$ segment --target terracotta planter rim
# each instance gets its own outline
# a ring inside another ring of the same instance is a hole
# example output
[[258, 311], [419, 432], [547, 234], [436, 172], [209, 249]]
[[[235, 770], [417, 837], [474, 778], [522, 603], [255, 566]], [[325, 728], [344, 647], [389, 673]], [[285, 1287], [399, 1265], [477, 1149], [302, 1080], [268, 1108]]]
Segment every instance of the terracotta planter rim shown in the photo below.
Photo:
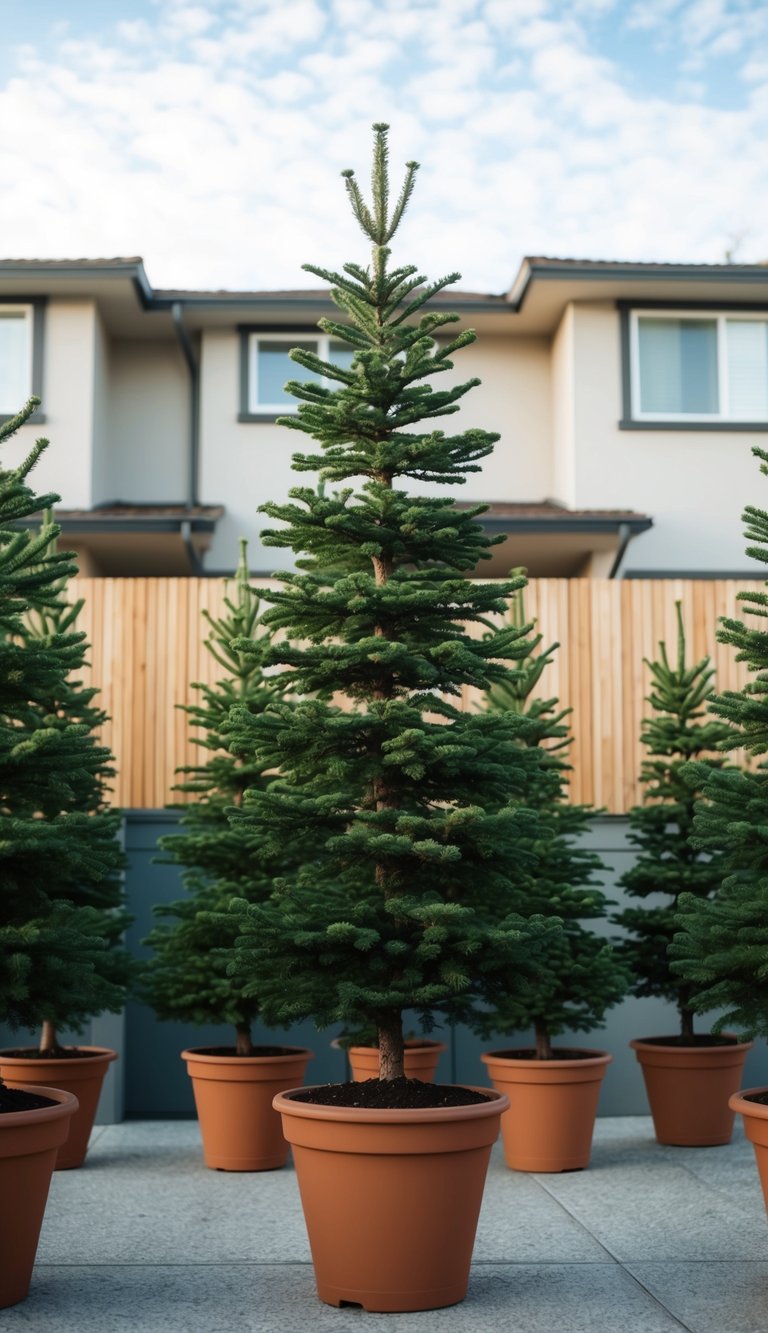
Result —
[[0, 1114], [0, 1132], [5, 1128], [10, 1129], [68, 1116], [78, 1109], [78, 1098], [71, 1093], [41, 1085], [29, 1085], [5, 1079], [6, 1084], [16, 1089], [25, 1091], [38, 1096], [46, 1097], [55, 1102], [55, 1106], [37, 1108], [30, 1110], [22, 1110]]
[[732, 1110], [761, 1119], [768, 1119], [768, 1105], [746, 1100], [751, 1095], [768, 1093], [768, 1086], [759, 1086], [738, 1091], [732, 1094], [729, 1100], [729, 1106]]
[[731, 1052], [751, 1049], [753, 1041], [740, 1042], [734, 1033], [723, 1033], [722, 1036], [734, 1037], [734, 1041], [726, 1043], [714, 1043], [710, 1045], [702, 1043], [688, 1046], [680, 1044], [664, 1045], [661, 1040], [661, 1036], [674, 1034], [662, 1034], [658, 1037], [652, 1038], [645, 1037], [632, 1039], [629, 1043], [631, 1049], [638, 1050], [661, 1050], [675, 1052], [686, 1053], [721, 1050], [725, 1052]]
[[191, 1060], [220, 1067], [228, 1063], [238, 1067], [261, 1066], [268, 1064], [283, 1064], [293, 1062], [299, 1057], [310, 1059], [314, 1058], [314, 1053], [307, 1048], [297, 1047], [283, 1047], [284, 1053], [280, 1055], [255, 1056], [217, 1055], [204, 1054], [202, 1050], [209, 1051], [211, 1048], [189, 1048], [182, 1051], [180, 1057], [186, 1061]]
[[[118, 1058], [118, 1052], [111, 1048], [92, 1046], [78, 1046], [77, 1049], [87, 1053], [79, 1057], [66, 1056], [62, 1057], [53, 1056], [43, 1058], [6, 1054], [10, 1050], [28, 1049], [34, 1051], [35, 1047], [23, 1048], [0, 1048], [0, 1063], [7, 1066], [17, 1065], [22, 1068], [32, 1065], [36, 1068], [46, 1069], [60, 1063], [68, 1068], [77, 1069], [86, 1066], [92, 1066], [95, 1060], [103, 1059], [110, 1063]], [[67, 1050], [76, 1049], [72, 1046], [68, 1046], [61, 1049]]]
[[277, 1094], [272, 1103], [274, 1110], [301, 1118], [369, 1124], [420, 1124], [436, 1121], [444, 1122], [497, 1116], [509, 1108], [509, 1099], [505, 1094], [489, 1088], [470, 1085], [459, 1085], [483, 1095], [486, 1099], [483, 1103], [449, 1107], [389, 1108], [337, 1107], [293, 1100], [296, 1094], [311, 1091], [313, 1087], [293, 1088]]
[[[481, 1052], [481, 1059], [486, 1065], [495, 1060], [504, 1065], [519, 1067], [555, 1069], [582, 1068], [591, 1065], [605, 1065], [613, 1061], [613, 1057], [609, 1052], [577, 1047], [566, 1047], [561, 1049], [583, 1052], [580, 1058], [541, 1060], [528, 1057], [516, 1057], [503, 1051]], [[530, 1046], [510, 1049], [531, 1050]]]

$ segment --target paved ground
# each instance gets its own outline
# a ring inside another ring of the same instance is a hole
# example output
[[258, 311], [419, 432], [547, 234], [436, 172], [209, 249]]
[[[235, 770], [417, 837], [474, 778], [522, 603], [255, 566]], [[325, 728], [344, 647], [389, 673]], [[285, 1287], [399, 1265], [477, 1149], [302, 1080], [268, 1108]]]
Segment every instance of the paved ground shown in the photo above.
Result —
[[2, 1330], [43, 1333], [283, 1333], [351, 1333], [381, 1329], [393, 1333], [635, 1333], [768, 1333], [768, 1229], [751, 1148], [739, 1128], [731, 1146], [711, 1149], [667, 1149], [654, 1144], [649, 1118], [630, 1117], [599, 1120], [591, 1168], [586, 1172], [533, 1176], [510, 1172], [495, 1148], [479, 1227], [469, 1294], [464, 1304], [434, 1313], [374, 1316], [355, 1309], [336, 1310], [318, 1303], [293, 1168], [257, 1176], [211, 1172], [202, 1165], [196, 1123], [136, 1122], [96, 1129], [85, 1168], [55, 1174], [31, 1292], [26, 1302], [0, 1314]]

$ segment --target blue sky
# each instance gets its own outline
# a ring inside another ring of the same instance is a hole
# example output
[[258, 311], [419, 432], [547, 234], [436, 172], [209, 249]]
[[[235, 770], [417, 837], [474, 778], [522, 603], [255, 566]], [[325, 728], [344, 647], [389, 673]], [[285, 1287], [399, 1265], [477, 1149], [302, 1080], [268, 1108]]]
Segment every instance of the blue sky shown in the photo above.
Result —
[[399, 253], [431, 274], [459, 268], [464, 288], [498, 292], [509, 286], [523, 253], [585, 257], [720, 262], [728, 249], [743, 261], [768, 259], [768, 12], [764, 0], [270, 0], [67, 0], [4, 0], [4, 71], [0, 81], [0, 170], [16, 187], [5, 191], [2, 250], [7, 257], [142, 255], [154, 286], [257, 288], [309, 285], [299, 266], [306, 260], [334, 264], [363, 256], [361, 239], [347, 213], [338, 171], [350, 165], [367, 175], [371, 120], [390, 121], [393, 165], [415, 156], [423, 165]]

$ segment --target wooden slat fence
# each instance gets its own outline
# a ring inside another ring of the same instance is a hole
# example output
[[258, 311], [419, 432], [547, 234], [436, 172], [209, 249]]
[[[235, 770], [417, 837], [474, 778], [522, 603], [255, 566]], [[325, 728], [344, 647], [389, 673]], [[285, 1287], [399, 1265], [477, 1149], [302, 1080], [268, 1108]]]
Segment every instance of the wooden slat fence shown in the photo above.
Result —
[[[639, 799], [637, 780], [641, 761], [640, 723], [647, 710], [648, 672], [642, 659], [656, 656], [659, 641], [665, 638], [671, 653], [676, 647], [675, 600], [681, 599], [691, 659], [711, 655], [718, 689], [739, 689], [746, 678], [746, 668], [735, 663], [733, 650], [716, 643], [715, 631], [720, 616], [743, 616], [736, 599], [740, 590], [763, 588], [763, 584], [722, 580], [637, 580], [533, 579], [526, 592], [526, 616], [535, 618], [547, 644], [557, 640], [561, 646], [541, 684], [541, 693], [573, 708], [572, 798], [620, 814]], [[194, 700], [193, 681], [213, 682], [220, 670], [203, 645], [206, 632], [202, 609], [218, 614], [224, 594], [224, 582], [212, 579], [78, 579], [72, 585], [72, 594], [86, 598], [80, 624], [91, 645], [89, 678], [101, 690], [101, 702], [111, 716], [102, 737], [115, 753], [118, 768], [112, 799], [123, 808], [158, 808], [179, 798], [172, 793], [175, 768], [199, 761], [185, 715], [176, 705]], [[465, 691], [464, 707], [475, 707], [477, 692]], [[254, 580], [255, 586], [269, 587], [269, 580]]]

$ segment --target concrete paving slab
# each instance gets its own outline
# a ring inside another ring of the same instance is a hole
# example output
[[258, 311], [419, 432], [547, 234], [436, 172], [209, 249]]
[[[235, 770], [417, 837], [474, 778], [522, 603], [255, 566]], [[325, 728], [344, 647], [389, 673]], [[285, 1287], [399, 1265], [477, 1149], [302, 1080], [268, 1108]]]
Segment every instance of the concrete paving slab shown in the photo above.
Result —
[[354, 1309], [335, 1311], [317, 1301], [296, 1178], [292, 1166], [276, 1172], [236, 1174], [210, 1171], [204, 1166], [195, 1122], [127, 1123], [98, 1130], [84, 1168], [54, 1174], [30, 1300], [2, 1314], [3, 1327], [53, 1333], [70, 1327], [84, 1333], [294, 1333], [314, 1325], [320, 1333], [379, 1327], [399, 1333], [511, 1333], [640, 1333], [685, 1329], [692, 1333], [768, 1333], [768, 1231], [750, 1146], [739, 1132], [732, 1145], [717, 1149], [667, 1149], [654, 1143], [649, 1117], [598, 1121], [592, 1167], [583, 1172], [536, 1176], [507, 1170], [498, 1144], [492, 1155], [467, 1302], [448, 1311], [400, 1316], [373, 1316]]
[[58, 1333], [70, 1327], [80, 1333], [255, 1333], [294, 1333], [311, 1327], [319, 1333], [354, 1333], [358, 1330], [384, 1330], [393, 1333], [503, 1333], [628, 1333], [677, 1333], [683, 1326], [617, 1265], [482, 1265], [474, 1270], [468, 1297], [462, 1304], [439, 1311], [381, 1315], [367, 1314], [357, 1308], [334, 1309], [317, 1300], [311, 1267], [296, 1265], [212, 1265], [204, 1266], [42, 1267], [36, 1270], [33, 1290], [25, 1303], [3, 1312], [3, 1327], [14, 1333], [26, 1329], [39, 1333]]
[[279, 1261], [310, 1262], [310, 1256], [295, 1174], [292, 1166], [273, 1172], [237, 1173], [209, 1170], [203, 1163], [196, 1123], [149, 1122], [107, 1127], [82, 1169], [55, 1173], [40, 1239], [39, 1260], [48, 1263], [155, 1263], [262, 1262]]
[[698, 1333], [763, 1333], [768, 1327], [768, 1263], [707, 1262], [696, 1264], [633, 1264], [628, 1266], [629, 1271], [688, 1328]]
[[476, 1260], [485, 1262], [548, 1263], [554, 1258], [563, 1263], [588, 1262], [604, 1262], [606, 1257], [602, 1246], [531, 1175], [510, 1171], [504, 1161], [500, 1142], [493, 1148], [479, 1222], [474, 1254]]
[[734, 1196], [724, 1194], [696, 1178], [687, 1168], [673, 1164], [630, 1162], [623, 1166], [618, 1160], [607, 1169], [591, 1168], [584, 1172], [536, 1176], [546, 1189], [619, 1261], [756, 1260], [766, 1259], [766, 1230], [755, 1227], [751, 1208], [740, 1207]]

